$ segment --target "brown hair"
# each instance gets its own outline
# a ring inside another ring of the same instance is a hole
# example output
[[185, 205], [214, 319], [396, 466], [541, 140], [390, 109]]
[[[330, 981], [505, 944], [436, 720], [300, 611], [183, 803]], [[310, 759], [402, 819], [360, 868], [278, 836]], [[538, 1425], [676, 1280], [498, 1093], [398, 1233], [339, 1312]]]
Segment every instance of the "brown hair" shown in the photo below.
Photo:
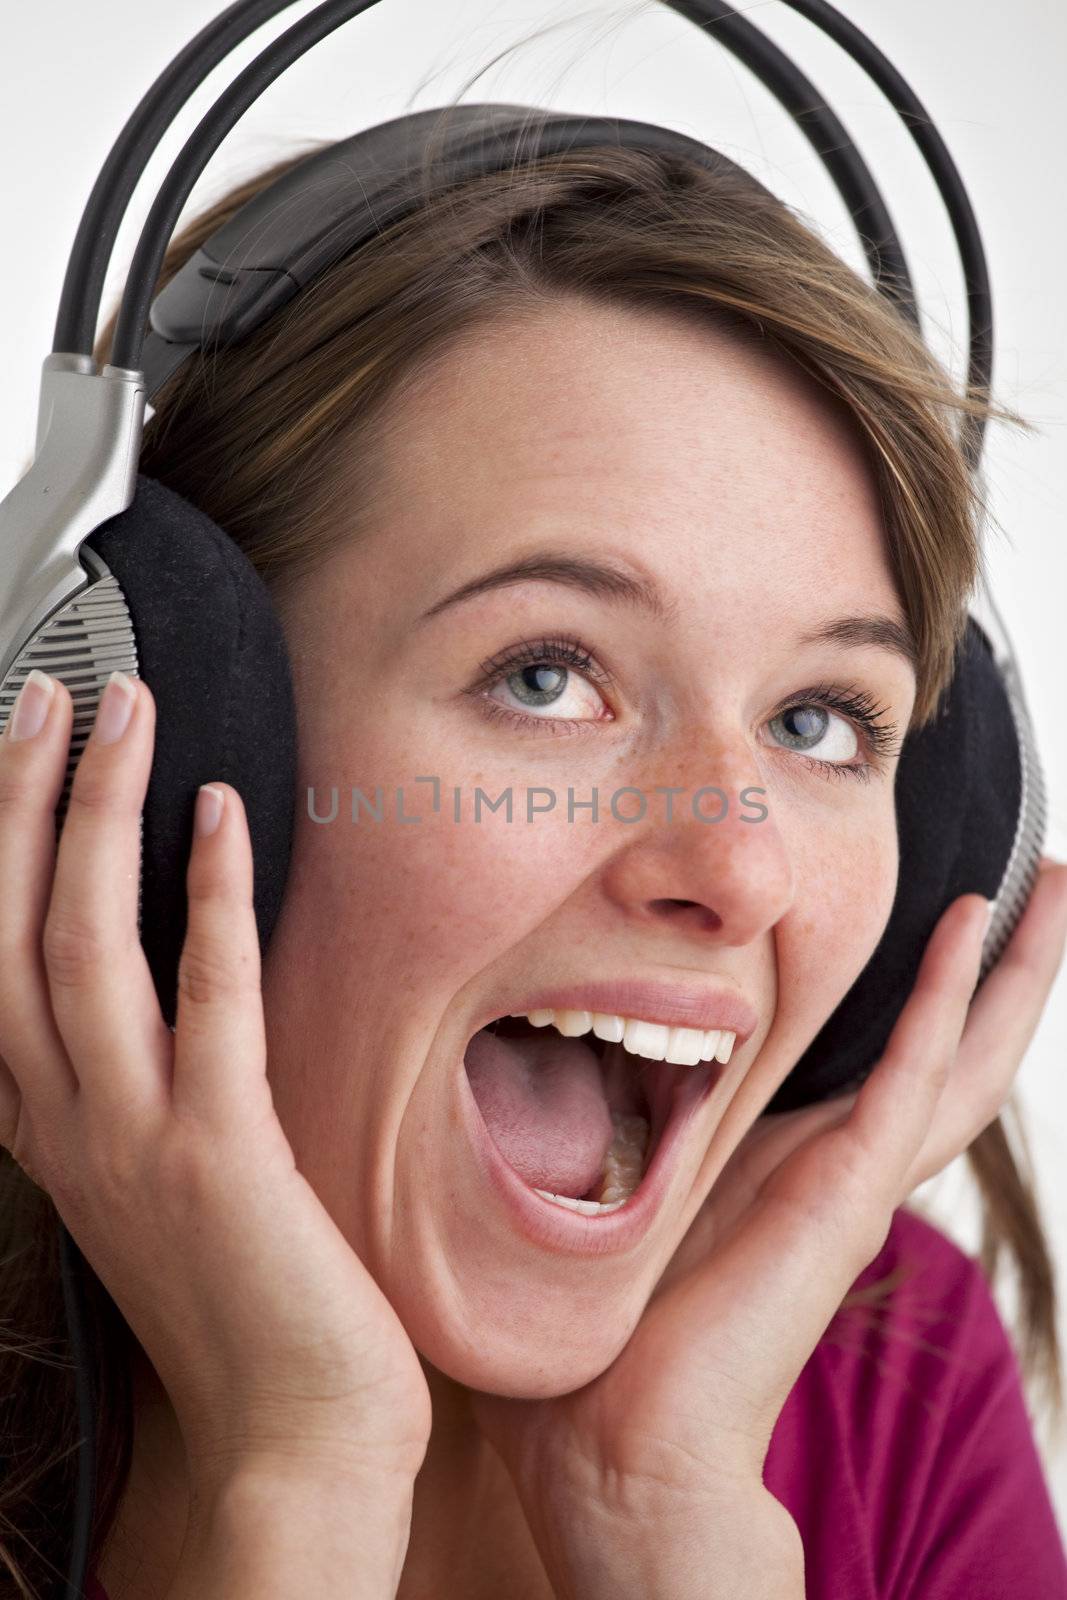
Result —
[[[710, 171], [684, 158], [604, 145], [425, 193], [418, 212], [383, 229], [353, 257], [339, 260], [241, 346], [193, 358], [160, 394], [144, 438], [141, 468], [203, 509], [234, 538], [280, 599], [287, 581], [374, 522], [377, 462], [408, 390], [452, 344], [505, 316], [521, 316], [578, 300], [675, 311], [760, 338], [840, 400], [853, 418], [879, 487], [892, 570], [920, 653], [913, 727], [931, 718], [950, 677], [980, 565], [980, 499], [958, 444], [961, 418], [984, 414], [1029, 426], [979, 391], [959, 393], [902, 314], [847, 265], [782, 202], [729, 165]], [[4, 1151], [0, 1161], [4, 1314], [16, 1336], [0, 1353], [7, 1461], [0, 1498], [0, 1540], [5, 1592], [30, 1597], [46, 1591], [68, 1562], [78, 1431], [59, 1274], [55, 1209]], [[1019, 1269], [1023, 1359], [1027, 1378], [1043, 1377], [1058, 1419], [1062, 1401], [1053, 1276], [1026, 1148], [1016, 1157], [999, 1116], [966, 1152], [985, 1206], [981, 1264], [990, 1275], [1005, 1244]], [[95, 1561], [111, 1528], [130, 1465], [133, 1419], [129, 1387], [135, 1337], [101, 1285], [89, 1283], [99, 1383], [97, 1514], [91, 1543]], [[169, 248], [159, 285], [246, 199], [305, 155], [305, 151], [242, 183], [184, 228]], [[899, 1273], [844, 1300], [842, 1309], [883, 1299], [900, 1280]], [[97, 360], [106, 360], [111, 327], [101, 338]]]

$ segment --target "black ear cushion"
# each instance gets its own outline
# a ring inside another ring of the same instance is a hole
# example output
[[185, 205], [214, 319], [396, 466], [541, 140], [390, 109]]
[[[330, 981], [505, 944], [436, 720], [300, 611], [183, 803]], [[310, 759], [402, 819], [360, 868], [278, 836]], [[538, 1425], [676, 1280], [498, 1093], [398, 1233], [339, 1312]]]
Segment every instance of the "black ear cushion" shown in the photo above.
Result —
[[895, 791], [899, 852], [897, 893], [883, 935], [862, 972], [768, 1103], [767, 1112], [787, 1111], [857, 1088], [871, 1072], [912, 989], [924, 951], [938, 919], [954, 899], [969, 892], [996, 898], [1011, 854], [1022, 800], [1022, 757], [1007, 689], [985, 633], [971, 616], [958, 654], [955, 673], [937, 719], [905, 738], [897, 771]]
[[115, 576], [126, 598], [137, 645], [139, 674], [151, 690], [156, 704], [155, 750], [143, 813], [142, 911], [141, 940], [168, 1026], [176, 1023], [177, 970], [187, 922], [186, 879], [197, 790], [202, 783], [220, 779], [238, 790], [246, 810], [254, 864], [254, 907], [261, 954], [265, 952], [281, 906], [292, 844], [296, 779], [296, 717], [290, 665], [283, 633], [264, 581], [235, 542], [201, 511], [159, 482], [140, 476], [132, 506], [96, 530], [87, 541]]

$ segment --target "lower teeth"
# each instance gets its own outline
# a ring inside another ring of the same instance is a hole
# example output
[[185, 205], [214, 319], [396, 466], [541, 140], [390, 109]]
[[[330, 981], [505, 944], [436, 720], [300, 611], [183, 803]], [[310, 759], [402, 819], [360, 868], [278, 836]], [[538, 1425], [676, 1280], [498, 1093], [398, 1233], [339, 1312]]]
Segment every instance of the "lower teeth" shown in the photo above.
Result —
[[644, 1116], [622, 1114], [612, 1110], [611, 1116], [616, 1133], [607, 1153], [603, 1172], [597, 1188], [599, 1199], [582, 1199], [557, 1195], [538, 1189], [536, 1193], [559, 1205], [586, 1215], [602, 1215], [619, 1209], [635, 1192], [642, 1180], [649, 1141], [649, 1122]]

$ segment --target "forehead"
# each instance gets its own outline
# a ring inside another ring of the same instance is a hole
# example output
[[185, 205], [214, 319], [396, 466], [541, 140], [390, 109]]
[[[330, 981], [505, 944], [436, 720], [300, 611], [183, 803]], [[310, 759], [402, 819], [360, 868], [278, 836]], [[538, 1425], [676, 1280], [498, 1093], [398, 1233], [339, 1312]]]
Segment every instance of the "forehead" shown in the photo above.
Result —
[[668, 575], [685, 593], [712, 585], [717, 596], [763, 594], [789, 606], [832, 593], [843, 601], [873, 595], [891, 604], [894, 597], [878, 489], [865, 443], [843, 403], [778, 351], [690, 315], [568, 302], [469, 331], [397, 392], [381, 457], [392, 555], [411, 545], [427, 595], [493, 558], [561, 544], [585, 554], [612, 548]]

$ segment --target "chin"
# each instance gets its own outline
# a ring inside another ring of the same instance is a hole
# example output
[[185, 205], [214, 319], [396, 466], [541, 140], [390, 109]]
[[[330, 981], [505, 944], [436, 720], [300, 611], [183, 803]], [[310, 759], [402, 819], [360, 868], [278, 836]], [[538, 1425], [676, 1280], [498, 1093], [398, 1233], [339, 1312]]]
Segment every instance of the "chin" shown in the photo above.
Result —
[[458, 1326], [433, 1315], [433, 1306], [423, 1299], [417, 1308], [392, 1300], [409, 1337], [419, 1354], [443, 1375], [474, 1391], [518, 1399], [546, 1399], [565, 1395], [585, 1386], [607, 1370], [625, 1347], [645, 1306], [622, 1305], [608, 1323], [605, 1308], [587, 1307], [583, 1314], [565, 1312], [565, 1298], [561, 1291], [559, 1316], [543, 1314], [533, 1319], [519, 1308], [498, 1307], [495, 1314], [473, 1312]]

